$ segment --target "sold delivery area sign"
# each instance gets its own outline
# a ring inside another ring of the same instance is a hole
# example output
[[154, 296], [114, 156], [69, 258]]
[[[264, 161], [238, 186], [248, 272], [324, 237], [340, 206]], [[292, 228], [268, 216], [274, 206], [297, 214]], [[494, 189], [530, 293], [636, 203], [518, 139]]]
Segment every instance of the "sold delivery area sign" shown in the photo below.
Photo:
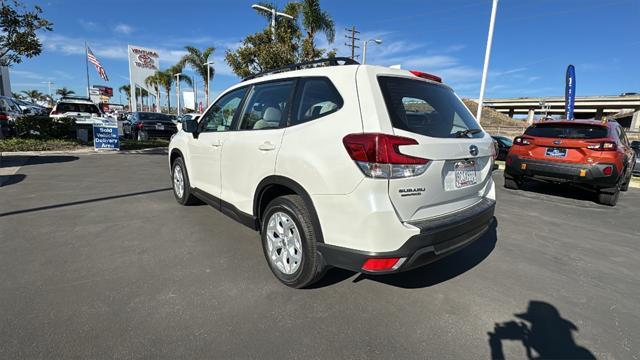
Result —
[[117, 121], [110, 119], [94, 119], [93, 126], [93, 132], [94, 146], [95, 150], [110, 149], [119, 150], [119, 135]]

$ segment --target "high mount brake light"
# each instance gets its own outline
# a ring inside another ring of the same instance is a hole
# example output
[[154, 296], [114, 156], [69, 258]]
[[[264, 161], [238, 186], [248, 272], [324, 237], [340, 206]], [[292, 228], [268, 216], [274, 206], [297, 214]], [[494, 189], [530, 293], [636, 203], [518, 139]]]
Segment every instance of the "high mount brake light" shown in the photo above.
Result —
[[515, 138], [514, 139], [513, 144], [518, 145], [530, 145], [531, 143], [530, 141], [531, 139], [523, 137], [517, 137]]
[[442, 78], [438, 76], [431, 74], [415, 70], [411, 70], [410, 72], [414, 75], [418, 77], [430, 80], [437, 82], [442, 83]]
[[426, 170], [429, 160], [400, 153], [399, 146], [416, 145], [419, 143], [414, 139], [392, 135], [377, 133], [359, 133], [357, 134], [349, 134], [343, 138], [343, 143], [348, 153], [366, 176], [374, 178], [403, 178], [421, 175]]
[[600, 151], [613, 151], [617, 150], [617, 146], [615, 142], [604, 141], [606, 142], [601, 142], [592, 144], [587, 146], [588, 149]]

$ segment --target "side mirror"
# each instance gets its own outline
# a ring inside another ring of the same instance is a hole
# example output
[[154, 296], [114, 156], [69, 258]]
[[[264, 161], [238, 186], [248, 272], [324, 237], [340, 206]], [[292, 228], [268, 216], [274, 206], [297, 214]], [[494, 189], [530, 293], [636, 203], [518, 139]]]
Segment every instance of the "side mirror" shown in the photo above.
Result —
[[198, 124], [197, 121], [193, 120], [186, 120], [182, 122], [182, 128], [185, 132], [194, 134], [197, 133]]

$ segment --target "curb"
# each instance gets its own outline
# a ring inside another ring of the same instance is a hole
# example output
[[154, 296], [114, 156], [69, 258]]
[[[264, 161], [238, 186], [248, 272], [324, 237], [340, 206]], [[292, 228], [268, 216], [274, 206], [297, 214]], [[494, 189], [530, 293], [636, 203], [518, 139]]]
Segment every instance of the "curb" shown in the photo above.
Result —
[[[640, 188], [640, 177], [632, 176], [632, 178], [629, 186], [633, 188]], [[495, 164], [499, 166], [497, 167], [501, 170], [503, 170], [505, 169], [505, 165], [504, 161], [495, 161]]]
[[108, 150], [98, 151], [92, 148], [88, 149], [62, 150], [40, 151], [7, 152], [0, 153], [0, 156], [25, 156], [58, 155], [72, 154], [79, 155], [113, 154], [158, 154], [167, 153], [168, 149], [165, 147], [156, 147], [152, 148], [133, 150], [112, 151]]

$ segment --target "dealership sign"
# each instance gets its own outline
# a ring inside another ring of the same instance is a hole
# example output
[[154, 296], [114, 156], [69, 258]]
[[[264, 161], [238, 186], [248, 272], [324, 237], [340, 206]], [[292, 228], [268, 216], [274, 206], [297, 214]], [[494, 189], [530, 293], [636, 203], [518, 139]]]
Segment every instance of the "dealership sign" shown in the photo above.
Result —
[[151, 94], [158, 96], [155, 89], [147, 87], [145, 83], [146, 78], [152, 75], [159, 69], [159, 55], [157, 50], [130, 45], [128, 47], [129, 70], [131, 91], [132, 108], [131, 111], [137, 111], [136, 95], [141, 87]]

